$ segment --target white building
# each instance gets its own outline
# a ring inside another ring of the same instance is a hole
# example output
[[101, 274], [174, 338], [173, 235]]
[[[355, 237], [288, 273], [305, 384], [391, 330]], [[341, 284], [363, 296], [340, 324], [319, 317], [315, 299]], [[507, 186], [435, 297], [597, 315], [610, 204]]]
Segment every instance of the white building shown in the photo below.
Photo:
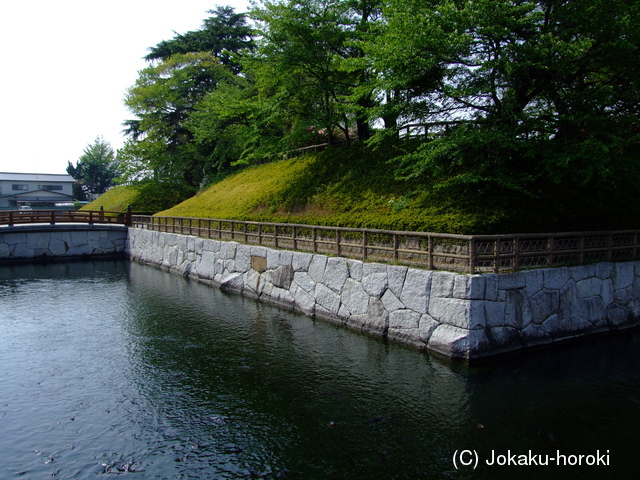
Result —
[[20, 206], [28, 205], [35, 209], [39, 208], [46, 209], [54, 207], [56, 203], [73, 202], [73, 185], [76, 181], [68, 174], [42, 174], [20, 173], [0, 173], [0, 209], [16, 209]]

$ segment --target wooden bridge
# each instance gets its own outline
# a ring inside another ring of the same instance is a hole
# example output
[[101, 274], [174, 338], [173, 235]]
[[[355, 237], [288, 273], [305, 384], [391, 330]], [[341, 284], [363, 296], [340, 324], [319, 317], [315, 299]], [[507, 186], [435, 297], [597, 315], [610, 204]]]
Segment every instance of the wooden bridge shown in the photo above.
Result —
[[52, 225], [64, 223], [97, 224], [109, 224], [130, 226], [132, 217], [130, 208], [125, 212], [119, 212], [99, 210], [100, 211], [33, 210], [23, 211], [0, 211], [0, 225], [12, 226], [22, 224], [47, 224]]

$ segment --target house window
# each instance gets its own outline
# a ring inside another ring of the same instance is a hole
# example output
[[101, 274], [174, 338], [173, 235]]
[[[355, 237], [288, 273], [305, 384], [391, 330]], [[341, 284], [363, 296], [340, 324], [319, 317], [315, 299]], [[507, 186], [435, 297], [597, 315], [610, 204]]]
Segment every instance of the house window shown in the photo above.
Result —
[[28, 185], [26, 184], [13, 184], [12, 186], [12, 190], [27, 191], [28, 189]]
[[42, 190], [49, 191], [57, 190], [61, 190], [64, 188], [60, 185], [43, 185], [39, 188]]

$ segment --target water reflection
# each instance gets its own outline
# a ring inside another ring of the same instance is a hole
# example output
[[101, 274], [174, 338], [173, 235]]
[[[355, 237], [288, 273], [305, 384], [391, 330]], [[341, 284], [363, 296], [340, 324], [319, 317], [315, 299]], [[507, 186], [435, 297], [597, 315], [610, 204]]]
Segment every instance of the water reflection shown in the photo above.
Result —
[[476, 471], [455, 471], [451, 457], [457, 449], [475, 449], [483, 459], [493, 451], [592, 453], [597, 449], [611, 449], [612, 466], [579, 470], [582, 477], [607, 478], [633, 473], [640, 411], [639, 334], [597, 339], [566, 347], [503, 360], [500, 364], [474, 369], [446, 365], [421, 353], [241, 297], [144, 266], [122, 262], [95, 262], [11, 267], [0, 271], [0, 413], [5, 431], [0, 444], [8, 462], [2, 467], [7, 476], [86, 478], [94, 475], [119, 474], [132, 478], [237, 478], [348, 479], [491, 478], [544, 478], [574, 475], [576, 468], [481, 467]]

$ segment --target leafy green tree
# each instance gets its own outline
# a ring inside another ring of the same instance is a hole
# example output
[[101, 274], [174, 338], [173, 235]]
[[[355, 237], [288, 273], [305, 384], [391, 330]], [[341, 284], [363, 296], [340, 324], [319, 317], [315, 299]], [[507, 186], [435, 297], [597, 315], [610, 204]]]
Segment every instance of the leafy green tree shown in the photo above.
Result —
[[80, 182], [82, 189], [85, 194], [102, 194], [110, 187], [114, 185], [114, 180], [118, 175], [117, 163], [115, 161], [115, 154], [110, 144], [104, 140], [101, 136], [98, 136], [92, 144], [87, 145], [75, 166], [70, 162], [68, 162], [67, 173]]
[[638, 2], [627, 0], [492, 0], [440, 1], [397, 0], [387, 4], [385, 30], [380, 43], [367, 46], [374, 66], [382, 73], [385, 88], [401, 92], [396, 109], [401, 120], [398, 127], [415, 122], [430, 124], [432, 131], [447, 123], [448, 129], [437, 132], [414, 153], [404, 157], [402, 174], [410, 178], [426, 174], [446, 185], [465, 185], [474, 192], [505, 190], [517, 191], [540, 197], [561, 183], [583, 196], [590, 190], [596, 195], [609, 195], [638, 172], [637, 131], [640, 97], [638, 87], [640, 68], [629, 60], [640, 51]]
[[365, 55], [360, 43], [370, 31], [371, 24], [380, 19], [379, 0], [306, 0], [301, 2], [262, 2], [262, 6], [254, 8], [250, 15], [259, 22], [260, 41], [256, 52], [246, 64], [254, 76], [260, 96], [278, 107], [271, 112], [286, 129], [283, 147], [303, 144], [320, 133], [326, 136], [329, 143], [334, 143], [337, 134], [348, 143], [353, 138], [354, 126], [359, 139], [366, 140], [370, 134], [368, 115], [374, 101], [372, 89], [360, 88], [368, 81], [369, 71], [365, 61], [356, 61]]
[[247, 17], [245, 13], [236, 13], [231, 6], [218, 6], [215, 10], [208, 11], [212, 16], [204, 20], [202, 28], [196, 31], [190, 31], [184, 34], [178, 34], [171, 40], [162, 41], [154, 47], [150, 48], [150, 53], [144, 58], [149, 61], [156, 60], [166, 60], [173, 55], [197, 52], [208, 52], [216, 56], [222, 64], [230, 68], [233, 73], [239, 73], [241, 69], [236, 57], [242, 52], [251, 51], [255, 47], [252, 28], [247, 24]]
[[173, 39], [159, 43], [146, 58], [152, 64], [141, 71], [135, 85], [129, 90], [125, 103], [137, 118], [125, 122], [125, 132], [129, 137], [118, 158], [128, 179], [153, 179], [159, 181], [181, 181], [194, 191], [216, 173], [219, 166], [216, 154], [218, 147], [217, 140], [211, 136], [200, 139], [196, 138], [191, 117], [198, 107], [199, 103], [223, 81], [233, 79], [240, 71], [238, 60], [242, 52], [253, 49], [253, 42], [245, 14], [235, 14], [231, 7], [219, 7], [211, 12], [214, 16], [206, 19], [201, 30], [178, 35]]
[[136, 164], [143, 167], [136, 170], [150, 173], [153, 178], [160, 180], [164, 179], [181, 180], [195, 189], [199, 186], [206, 174], [210, 149], [208, 145], [195, 142], [188, 125], [189, 115], [206, 93], [214, 89], [220, 81], [232, 75], [229, 70], [220, 63], [216, 57], [209, 53], [189, 53], [174, 55], [156, 65], [151, 66], [141, 71], [135, 86], [130, 89], [125, 100], [126, 105], [138, 118], [127, 123], [127, 132], [132, 139], [125, 146], [122, 158], [136, 159]]

